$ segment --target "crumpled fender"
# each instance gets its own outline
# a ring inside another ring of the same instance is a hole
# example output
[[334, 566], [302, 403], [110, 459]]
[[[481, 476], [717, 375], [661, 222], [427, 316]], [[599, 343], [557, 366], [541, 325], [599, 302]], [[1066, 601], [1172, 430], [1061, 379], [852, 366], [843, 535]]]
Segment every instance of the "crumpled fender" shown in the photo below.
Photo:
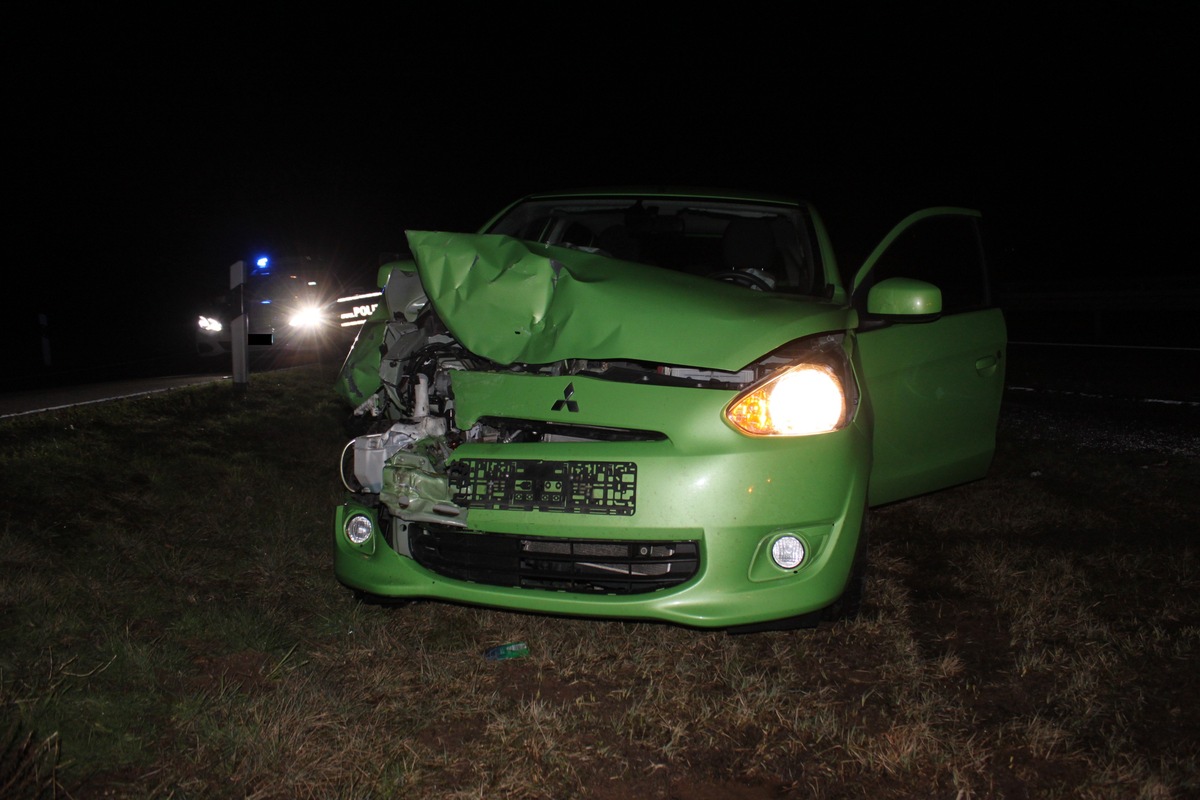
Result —
[[376, 312], [361, 328], [340, 369], [334, 385], [335, 392], [352, 406], [358, 407], [374, 395], [382, 385], [380, 374], [380, 350], [387, 327], [386, 311], [381, 303]]
[[546, 364], [565, 359], [636, 360], [735, 371], [787, 342], [805, 335], [846, 328], [849, 309], [814, 298], [758, 292], [728, 283], [564, 247], [539, 244], [499, 235], [409, 231], [407, 236], [426, 294], [449, 331], [472, 353], [502, 364]]

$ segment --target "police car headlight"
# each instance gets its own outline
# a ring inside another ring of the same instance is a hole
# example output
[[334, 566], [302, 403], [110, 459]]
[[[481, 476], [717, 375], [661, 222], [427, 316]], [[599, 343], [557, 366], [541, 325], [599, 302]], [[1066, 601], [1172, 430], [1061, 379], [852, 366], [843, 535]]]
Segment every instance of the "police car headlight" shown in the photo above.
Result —
[[320, 309], [316, 307], [305, 307], [292, 315], [289, 321], [291, 326], [302, 328], [312, 328], [321, 324], [322, 316]]
[[214, 333], [220, 332], [223, 328], [222, 324], [219, 320], [201, 315], [198, 320], [198, 324], [201, 329], [207, 332]]

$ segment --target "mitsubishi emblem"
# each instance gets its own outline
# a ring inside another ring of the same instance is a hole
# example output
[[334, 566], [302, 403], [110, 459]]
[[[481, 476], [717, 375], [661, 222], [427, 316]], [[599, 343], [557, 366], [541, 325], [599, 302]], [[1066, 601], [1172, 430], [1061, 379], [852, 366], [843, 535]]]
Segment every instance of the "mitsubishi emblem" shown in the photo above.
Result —
[[560, 411], [565, 407], [568, 412], [579, 412], [578, 403], [571, 399], [574, 393], [573, 383], [569, 383], [565, 388], [563, 393], [564, 397], [553, 404], [551, 411]]

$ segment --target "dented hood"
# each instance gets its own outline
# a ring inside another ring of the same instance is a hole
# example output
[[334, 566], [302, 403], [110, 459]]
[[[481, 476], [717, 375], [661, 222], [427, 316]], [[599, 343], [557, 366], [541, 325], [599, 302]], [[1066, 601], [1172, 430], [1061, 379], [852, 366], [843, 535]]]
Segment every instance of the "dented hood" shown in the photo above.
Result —
[[736, 285], [564, 247], [537, 244], [499, 235], [409, 231], [407, 235], [426, 294], [447, 328], [469, 351], [499, 363], [544, 364], [566, 359], [635, 360], [735, 371], [787, 342], [805, 335], [846, 328], [849, 312], [846, 307], [810, 298], [752, 291]]

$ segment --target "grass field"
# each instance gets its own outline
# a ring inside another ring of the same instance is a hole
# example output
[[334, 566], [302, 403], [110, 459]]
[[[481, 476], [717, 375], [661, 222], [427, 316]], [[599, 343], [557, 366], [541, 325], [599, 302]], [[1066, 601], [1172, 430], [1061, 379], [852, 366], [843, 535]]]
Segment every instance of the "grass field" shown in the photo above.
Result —
[[[335, 466], [347, 436], [328, 370], [309, 368], [256, 376], [244, 398], [225, 384], [0, 421], [0, 797], [495, 798], [1142, 798], [1160, 800], [1200, 796], [1200, 558], [1200, 458], [1194, 408], [1160, 424], [1157, 436], [1137, 437], [1137, 415], [1088, 430], [1092, 417], [1017, 400], [1006, 407], [993, 474], [985, 481], [880, 509], [872, 514], [872, 560], [861, 618], [812, 631], [735, 636], [648, 624], [547, 618], [428, 603], [392, 608], [361, 604], [331, 576], [331, 514], [342, 493]], [[481, 657], [488, 646], [527, 641], [530, 657], [495, 663]]]

